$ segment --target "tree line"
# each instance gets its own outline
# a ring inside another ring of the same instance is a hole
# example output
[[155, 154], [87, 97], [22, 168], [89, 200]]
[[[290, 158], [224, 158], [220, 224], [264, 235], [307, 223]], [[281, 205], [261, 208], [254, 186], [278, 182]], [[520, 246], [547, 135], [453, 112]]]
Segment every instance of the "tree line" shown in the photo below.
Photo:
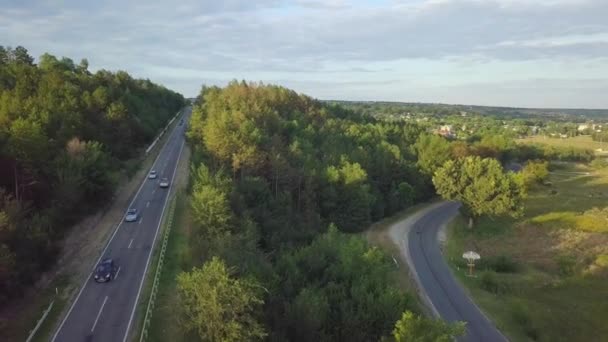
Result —
[[359, 115], [338, 105], [323, 103], [278, 86], [233, 81], [225, 87], [203, 87], [194, 107], [187, 136], [194, 149], [191, 182], [191, 210], [195, 227], [191, 241], [201, 266], [184, 272], [176, 279], [182, 314], [180, 320], [184, 328], [195, 333], [204, 341], [270, 340], [275, 341], [347, 341], [410, 340], [414, 337], [421, 341], [448, 340], [464, 331], [463, 325], [451, 325], [421, 317], [412, 295], [399, 289], [394, 280], [394, 266], [388, 256], [379, 249], [369, 246], [360, 236], [346, 233], [360, 232], [375, 221], [433, 196], [434, 192], [431, 175], [420, 170], [416, 145], [425, 130], [417, 125], [385, 122]]
[[59, 248], [58, 241], [66, 234], [66, 229], [86, 213], [95, 210], [111, 197], [119, 179], [141, 150], [185, 103], [182, 96], [148, 80], [134, 79], [125, 71], [111, 72], [103, 69], [94, 73], [88, 70], [88, 62], [85, 58], [77, 64], [65, 57], [59, 59], [49, 54], [42, 55], [36, 64], [34, 58], [21, 46], [14, 48], [0, 46], [0, 304], [20, 292], [24, 285], [34, 282], [40, 273], [52, 265]]

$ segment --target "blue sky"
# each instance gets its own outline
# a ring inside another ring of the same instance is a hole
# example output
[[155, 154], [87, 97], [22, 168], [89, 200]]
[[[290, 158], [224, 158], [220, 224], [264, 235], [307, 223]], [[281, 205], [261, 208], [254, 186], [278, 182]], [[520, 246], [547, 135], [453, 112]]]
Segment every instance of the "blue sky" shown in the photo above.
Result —
[[87, 58], [92, 69], [126, 70], [137, 77], [149, 78], [188, 96], [196, 95], [202, 83], [223, 85], [232, 78], [280, 84], [321, 99], [406, 101], [537, 107], [608, 108], [608, 0], [386, 0], [382, 1], [300, 0], [150, 1], [0, 0], [0, 44], [10, 46], [23, 45], [36, 57], [45, 52], [74, 59]]

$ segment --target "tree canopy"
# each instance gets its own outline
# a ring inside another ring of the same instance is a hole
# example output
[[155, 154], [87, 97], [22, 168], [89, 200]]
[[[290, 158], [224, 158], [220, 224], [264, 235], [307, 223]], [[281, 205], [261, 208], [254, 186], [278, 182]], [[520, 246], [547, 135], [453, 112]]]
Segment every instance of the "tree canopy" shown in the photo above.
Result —
[[181, 318], [182, 325], [187, 329], [196, 331], [201, 340], [213, 342], [219, 341], [232, 342], [261, 340], [266, 334], [262, 326], [255, 317], [255, 312], [263, 302], [257, 295], [256, 285], [252, 280], [246, 281], [237, 279], [232, 276], [230, 270], [221, 259], [214, 257], [203, 265], [202, 269], [196, 268], [189, 272], [179, 274], [177, 280], [177, 292], [181, 309], [184, 313]]
[[414, 314], [412, 312], [406, 311], [396, 323], [393, 331], [393, 335], [395, 342], [451, 342], [457, 337], [463, 335], [465, 331], [465, 326], [464, 322], [452, 324], [447, 323], [441, 320], [428, 319]]
[[196, 238], [206, 245], [198, 248], [202, 261], [219, 256], [235, 269], [235, 277], [242, 279], [255, 278], [267, 290], [263, 312], [269, 340], [284, 341], [374, 341], [390, 334], [394, 324], [405, 310], [417, 310], [411, 296], [393, 283], [394, 264], [381, 250], [371, 247], [361, 237], [344, 234], [364, 230], [372, 222], [403, 209], [432, 195], [430, 176], [422, 173], [417, 163], [417, 151], [414, 146], [423, 130], [416, 125], [385, 122], [361, 116], [340, 106], [321, 102], [278, 86], [233, 81], [224, 88], [203, 87], [194, 107], [187, 136], [194, 149], [192, 174], [191, 205], [194, 213]]
[[116, 184], [126, 168], [168, 121], [185, 104], [182, 96], [148, 80], [134, 79], [124, 71], [114, 72], [103, 70], [93, 73], [88, 70], [88, 61], [84, 60], [77, 64], [67, 57], [60, 58], [47, 54], [41, 56], [37, 63], [22, 46], [14, 48], [0, 46], [0, 198], [0, 212], [7, 227], [0, 235], [0, 302], [22, 290], [23, 286], [36, 280], [39, 273], [51, 265], [58, 251], [57, 241], [63, 237], [69, 227], [86, 213], [95, 210], [113, 194]]
[[497, 160], [492, 158], [482, 158], [475, 156], [448, 161], [434, 173], [433, 182], [439, 195], [448, 200], [454, 200], [462, 202], [465, 212], [471, 219], [483, 215], [505, 215], [517, 216], [523, 213], [523, 198], [525, 194], [525, 188], [522, 178], [512, 173], [504, 173], [503, 168]]

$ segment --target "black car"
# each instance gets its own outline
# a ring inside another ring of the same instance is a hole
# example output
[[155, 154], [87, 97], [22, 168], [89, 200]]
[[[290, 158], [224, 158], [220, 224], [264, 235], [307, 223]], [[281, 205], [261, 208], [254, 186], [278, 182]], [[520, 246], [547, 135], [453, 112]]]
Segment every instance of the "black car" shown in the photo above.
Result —
[[115, 270], [115, 265], [113, 260], [109, 258], [105, 258], [107, 259], [102, 260], [100, 264], [96, 268], [94, 274], [94, 278], [96, 282], [106, 282], [112, 280], [114, 276]]

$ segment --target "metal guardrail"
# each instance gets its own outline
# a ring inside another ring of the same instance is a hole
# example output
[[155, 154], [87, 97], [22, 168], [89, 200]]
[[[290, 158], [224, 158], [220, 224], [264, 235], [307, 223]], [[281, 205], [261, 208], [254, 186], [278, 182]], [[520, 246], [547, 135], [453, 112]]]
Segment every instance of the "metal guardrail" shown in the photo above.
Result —
[[154, 140], [148, 147], [144, 153], [148, 154], [156, 144], [164, 135], [168, 129], [169, 127], [178, 116], [182, 113], [183, 109], [180, 109], [173, 118], [169, 121], [165, 127]]
[[150, 295], [144, 318], [143, 324], [139, 341], [141, 342], [145, 341], [148, 337], [149, 332], [148, 331], [150, 325], [153, 312], [158, 291], [158, 287], [163, 264], [171, 229], [173, 224], [174, 215], [176, 203], [176, 196], [174, 195], [170, 206], [163, 238], [161, 248]]
[[34, 338], [36, 333], [50, 312], [54, 304], [54, 299], [49, 305], [45, 311], [44, 311], [42, 316], [38, 321], [36, 325], [31, 331], [26, 340], [26, 342], [29, 342]]

